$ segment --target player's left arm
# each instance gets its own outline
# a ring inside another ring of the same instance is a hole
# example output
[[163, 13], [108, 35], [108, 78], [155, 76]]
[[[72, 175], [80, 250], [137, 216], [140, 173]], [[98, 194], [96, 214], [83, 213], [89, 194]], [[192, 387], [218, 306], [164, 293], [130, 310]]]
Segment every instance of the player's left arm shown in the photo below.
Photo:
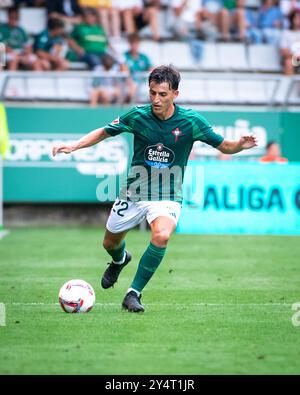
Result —
[[192, 121], [193, 127], [193, 140], [195, 141], [199, 140], [217, 149], [221, 152], [225, 154], [234, 154], [246, 149], [249, 149], [257, 146], [257, 140], [255, 135], [251, 135], [243, 136], [237, 141], [233, 141], [226, 139], [219, 134], [214, 131], [213, 128], [205, 118], [198, 113], [191, 110], [190, 116]]
[[248, 149], [252, 148], [256, 146], [257, 146], [257, 140], [256, 136], [252, 135], [248, 136], [243, 136], [237, 141], [233, 141], [225, 139], [223, 141], [220, 145], [216, 147], [220, 152], [227, 154], [234, 154], [242, 151]]

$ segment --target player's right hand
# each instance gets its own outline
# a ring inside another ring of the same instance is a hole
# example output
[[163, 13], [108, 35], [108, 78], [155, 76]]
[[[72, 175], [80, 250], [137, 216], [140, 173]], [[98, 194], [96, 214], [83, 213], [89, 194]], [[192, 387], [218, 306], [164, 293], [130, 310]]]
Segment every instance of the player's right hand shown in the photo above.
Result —
[[64, 153], [68, 154], [74, 151], [74, 147], [65, 145], [61, 145], [57, 146], [54, 146], [52, 150], [52, 154], [54, 158], [58, 153]]

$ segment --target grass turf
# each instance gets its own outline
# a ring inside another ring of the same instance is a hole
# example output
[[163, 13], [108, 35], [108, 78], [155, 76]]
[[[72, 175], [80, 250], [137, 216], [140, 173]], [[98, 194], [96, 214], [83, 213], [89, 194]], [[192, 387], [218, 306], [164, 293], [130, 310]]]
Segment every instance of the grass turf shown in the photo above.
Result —
[[[165, 259], [143, 293], [144, 314], [133, 314], [121, 310], [121, 302], [134, 274], [139, 259], [149, 241], [149, 232], [131, 231], [127, 237], [127, 247], [133, 254], [133, 261], [124, 270], [114, 289], [102, 290], [99, 285], [108, 257], [101, 245], [103, 230], [87, 228], [53, 228], [49, 229], [16, 229], [0, 242], [0, 302], [6, 305], [6, 326], [0, 327], [0, 374], [300, 374], [300, 326], [292, 326], [292, 304], [300, 300], [299, 267], [300, 245], [298, 237], [173, 235]], [[57, 303], [58, 290], [63, 283], [71, 278], [81, 278], [91, 283], [96, 292], [96, 307], [88, 314], [65, 314]]]

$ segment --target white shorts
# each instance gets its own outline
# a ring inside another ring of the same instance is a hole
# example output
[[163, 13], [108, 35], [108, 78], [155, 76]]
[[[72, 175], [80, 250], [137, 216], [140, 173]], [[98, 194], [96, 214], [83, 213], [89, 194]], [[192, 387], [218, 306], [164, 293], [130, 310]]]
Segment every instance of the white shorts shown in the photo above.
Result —
[[149, 224], [155, 219], [160, 216], [168, 217], [172, 219], [176, 226], [179, 219], [181, 207], [180, 202], [168, 201], [147, 201], [131, 202], [117, 198], [111, 209], [110, 215], [107, 221], [106, 228], [112, 233], [119, 233], [133, 228], [142, 222], [145, 218]]

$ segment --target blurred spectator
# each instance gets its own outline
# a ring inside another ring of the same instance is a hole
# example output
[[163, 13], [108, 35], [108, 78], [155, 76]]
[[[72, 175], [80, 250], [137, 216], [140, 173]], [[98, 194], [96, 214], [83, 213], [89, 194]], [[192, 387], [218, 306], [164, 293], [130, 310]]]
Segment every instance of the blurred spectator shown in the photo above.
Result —
[[280, 0], [280, 8], [285, 18], [284, 25], [285, 28], [290, 28], [289, 19], [289, 17], [290, 15], [293, 10], [300, 10], [300, 0]]
[[90, 105], [94, 107], [99, 103], [105, 105], [117, 103], [122, 103], [128, 100], [128, 85], [129, 79], [126, 79], [126, 88], [124, 91], [124, 80], [119, 76], [120, 72], [124, 72], [128, 71], [125, 65], [118, 62], [109, 54], [105, 54], [102, 58], [102, 64], [97, 66], [94, 70], [94, 75], [92, 81], [92, 85], [90, 95]]
[[108, 37], [119, 39], [121, 35], [121, 20], [120, 11], [117, 5], [113, 5], [113, 0], [79, 0], [80, 5], [85, 8], [87, 7], [95, 9], [99, 15], [100, 24], [104, 29]]
[[262, 0], [262, 5], [257, 15], [257, 27], [259, 30], [257, 31], [258, 35], [257, 42], [265, 41], [270, 44], [278, 44], [284, 23], [284, 17], [276, 1], [274, 0]]
[[144, 54], [139, 51], [140, 39], [138, 33], [132, 33], [128, 38], [129, 45], [130, 47], [128, 51], [124, 53], [125, 63], [129, 70], [132, 79], [129, 83], [129, 89], [130, 93], [129, 94], [131, 100], [136, 96], [137, 89], [139, 84], [143, 82], [143, 78], [142, 78], [140, 73], [147, 71], [149, 71], [152, 66], [150, 59]]
[[132, 77], [135, 78], [135, 74], [140, 72], [149, 71], [152, 66], [151, 62], [147, 55], [144, 54], [139, 51], [140, 41], [140, 36], [136, 33], [132, 33], [128, 38], [129, 50], [125, 52], [124, 57], [125, 55], [125, 62], [128, 67]]
[[204, 32], [206, 37], [210, 40], [215, 40], [219, 38], [221, 29], [220, 19], [220, 15], [223, 5], [223, 0], [203, 0], [203, 9], [202, 13], [203, 23], [202, 22]]
[[101, 64], [101, 58], [106, 53], [109, 48], [109, 42], [103, 27], [98, 24], [99, 18], [97, 11], [92, 8], [83, 9], [83, 20], [81, 24], [76, 25], [69, 40], [69, 44], [73, 52], [69, 54], [68, 58], [72, 61], [81, 61], [87, 63], [90, 69], [92, 69]]
[[6, 45], [7, 59], [7, 66], [8, 70], [18, 70], [19, 67], [31, 70], [43, 70], [43, 62], [39, 60], [32, 50], [32, 46], [28, 36], [23, 28], [19, 27], [19, 12], [18, 8], [13, 7], [8, 9], [8, 24], [0, 24], [0, 41]]
[[246, 21], [245, 0], [223, 0], [223, 7], [220, 13], [220, 25], [222, 37], [223, 41], [227, 41], [231, 39], [230, 32], [235, 31], [237, 32], [237, 37], [239, 41], [244, 41], [246, 33]]
[[182, 38], [190, 37], [193, 30], [198, 38], [202, 38], [202, 0], [171, 0], [171, 6], [173, 13], [174, 17], [174, 21], [172, 21], [172, 29], [176, 35]]
[[68, 69], [69, 63], [65, 58], [67, 51], [67, 43], [64, 37], [64, 23], [62, 20], [55, 18], [49, 18], [48, 22], [47, 29], [41, 33], [37, 36], [34, 45], [34, 49], [40, 60], [43, 60], [44, 68], [48, 70], [57, 70], [62, 71]]
[[113, 6], [112, 1], [113, 0], [100, 0], [99, 15], [100, 13], [100, 22], [109, 37], [119, 39], [121, 36], [121, 17], [119, 8], [117, 6]]
[[296, 69], [299, 69], [300, 63], [300, 9], [292, 11], [289, 18], [290, 22], [290, 30], [285, 30], [282, 35], [280, 44], [280, 48], [283, 61], [284, 70], [284, 74], [289, 75], [293, 75]]
[[65, 24], [67, 32], [71, 30], [73, 24], [77, 24], [81, 22], [81, 18], [82, 10], [78, 3], [78, 0], [46, 0], [47, 11], [50, 18], [55, 18], [63, 20]]
[[150, 26], [151, 34], [153, 39], [159, 41], [160, 39], [160, 33], [158, 17], [159, 7], [159, 0], [124, 0], [120, 1], [116, 0], [113, 0], [113, 4], [118, 7], [122, 15], [125, 32], [129, 35], [138, 31], [148, 25]]
[[265, 156], [261, 157], [259, 161], [262, 163], [268, 163], [272, 162], [281, 163], [287, 163], [288, 161], [288, 159], [284, 157], [281, 156], [281, 149], [279, 143], [278, 143], [274, 141], [270, 141], [267, 145], [266, 148], [266, 152]]

